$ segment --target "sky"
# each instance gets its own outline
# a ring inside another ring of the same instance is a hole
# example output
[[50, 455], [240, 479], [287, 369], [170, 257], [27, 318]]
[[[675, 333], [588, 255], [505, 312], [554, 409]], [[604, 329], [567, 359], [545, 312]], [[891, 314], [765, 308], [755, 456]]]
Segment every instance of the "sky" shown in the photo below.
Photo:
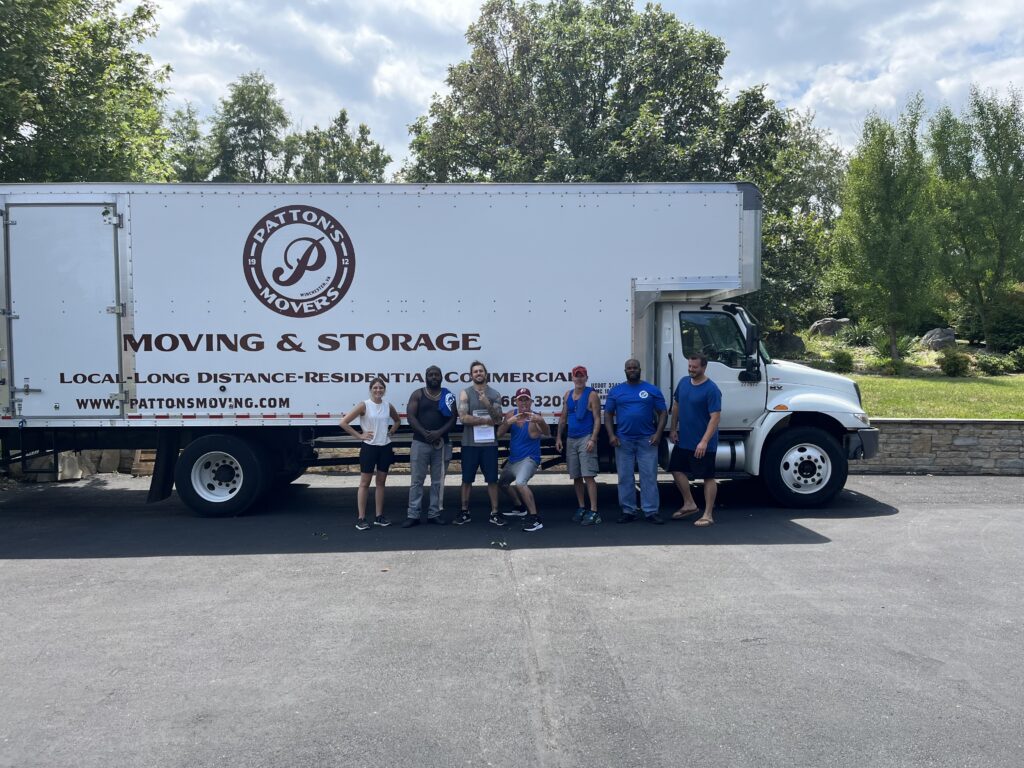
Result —
[[[479, 15], [480, 0], [159, 0], [159, 33], [142, 46], [158, 63], [172, 65], [170, 105], [173, 109], [189, 101], [207, 118], [239, 74], [259, 69], [273, 82], [295, 127], [326, 126], [343, 106], [353, 125], [363, 121], [394, 158], [390, 170], [397, 170], [408, 153], [408, 125], [428, 110], [432, 94], [444, 92], [447, 67], [468, 57], [465, 29]], [[891, 118], [897, 116], [912, 95], [921, 92], [929, 113], [944, 104], [961, 111], [972, 83], [1005, 95], [1009, 86], [1024, 87], [1024, 0], [898, 0], [667, 0], [660, 5], [687, 23], [721, 37], [729, 51], [722, 82], [729, 94], [760, 83], [781, 106], [814, 111], [816, 125], [829, 131], [834, 142], [848, 150], [855, 147], [865, 115], [872, 110]]]

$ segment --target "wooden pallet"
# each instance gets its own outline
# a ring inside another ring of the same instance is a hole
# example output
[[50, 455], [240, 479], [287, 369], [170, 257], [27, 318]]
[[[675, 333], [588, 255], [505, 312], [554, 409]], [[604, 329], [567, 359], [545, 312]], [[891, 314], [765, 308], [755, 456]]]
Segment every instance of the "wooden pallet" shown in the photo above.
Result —
[[131, 469], [132, 476], [152, 476], [157, 452], [155, 449], [143, 449], [135, 451], [134, 458]]

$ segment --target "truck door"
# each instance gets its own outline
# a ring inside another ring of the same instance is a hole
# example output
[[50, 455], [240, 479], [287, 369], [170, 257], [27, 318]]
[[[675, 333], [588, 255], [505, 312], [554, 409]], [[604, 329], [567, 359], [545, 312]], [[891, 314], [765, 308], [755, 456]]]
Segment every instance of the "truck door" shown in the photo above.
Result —
[[7, 278], [10, 289], [11, 391], [14, 414], [42, 419], [121, 416], [120, 385], [120, 302], [118, 294], [116, 216], [113, 205], [12, 205], [5, 207], [8, 222]]
[[[707, 374], [719, 387], [722, 393], [723, 410], [719, 429], [725, 431], [749, 431], [756, 420], [765, 412], [767, 390], [763, 361], [758, 361], [762, 373], [760, 382], [742, 382], [739, 375], [745, 370], [744, 338], [734, 316], [723, 311], [705, 310], [671, 304], [660, 307], [659, 322], [661, 343], [664, 350], [670, 349], [672, 353], [671, 365], [673, 381], [663, 389], [671, 406], [671, 396], [679, 380], [687, 375], [687, 356], [693, 351], [703, 351], [708, 359]], [[664, 375], [670, 368], [665, 351], [659, 355], [659, 369]]]

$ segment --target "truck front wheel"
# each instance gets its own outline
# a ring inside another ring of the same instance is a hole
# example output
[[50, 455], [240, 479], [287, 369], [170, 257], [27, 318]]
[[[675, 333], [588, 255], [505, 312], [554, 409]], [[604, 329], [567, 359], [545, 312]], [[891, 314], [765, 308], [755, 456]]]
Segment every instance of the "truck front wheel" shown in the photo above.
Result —
[[813, 427], [798, 427], [783, 431], [767, 447], [761, 465], [763, 479], [769, 492], [775, 500], [784, 506], [803, 508], [821, 506], [832, 500], [845, 485], [848, 471], [847, 460], [839, 444], [832, 435], [821, 429]]
[[175, 469], [175, 484], [181, 500], [200, 516], [211, 517], [231, 516], [241, 514], [259, 498], [266, 486], [264, 468], [257, 448], [244, 440], [230, 435], [208, 435], [199, 438], [187, 445], [178, 459]]

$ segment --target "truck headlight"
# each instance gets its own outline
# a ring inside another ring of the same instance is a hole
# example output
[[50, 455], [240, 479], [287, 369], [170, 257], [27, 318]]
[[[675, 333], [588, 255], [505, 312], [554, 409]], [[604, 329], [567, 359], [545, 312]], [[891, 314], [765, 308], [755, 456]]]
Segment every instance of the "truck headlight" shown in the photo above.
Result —
[[854, 413], [853, 415], [857, 420], [861, 422], [866, 426], [870, 426], [870, 420], [869, 416], [865, 413]]

